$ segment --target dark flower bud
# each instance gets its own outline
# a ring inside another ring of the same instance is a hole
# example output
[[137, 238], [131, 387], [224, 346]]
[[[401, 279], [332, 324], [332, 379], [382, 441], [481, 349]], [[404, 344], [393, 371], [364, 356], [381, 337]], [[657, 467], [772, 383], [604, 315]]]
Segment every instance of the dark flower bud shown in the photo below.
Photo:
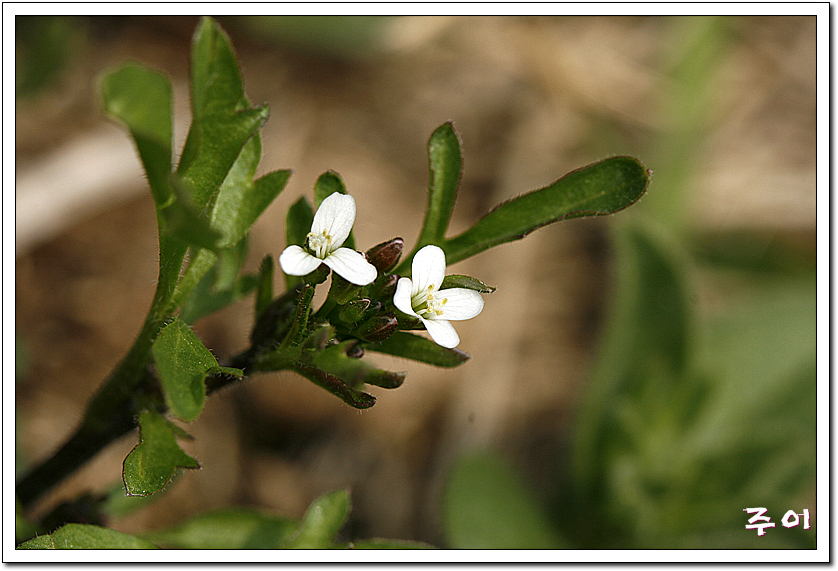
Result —
[[383, 273], [391, 270], [395, 267], [399, 260], [403, 249], [404, 243], [402, 238], [398, 237], [382, 243], [368, 250], [366, 254], [370, 262], [379, 272]]
[[346, 353], [347, 357], [351, 358], [356, 359], [363, 357], [364, 353], [364, 349], [359, 342], [355, 342], [348, 345], [346, 349]]
[[362, 323], [358, 328], [355, 333], [358, 337], [367, 341], [382, 341], [390, 337], [396, 330], [398, 326], [398, 322], [394, 315], [387, 314], [381, 315], [374, 315]]
[[399, 281], [399, 276], [394, 274], [380, 276], [371, 287], [370, 292], [371, 296], [380, 299], [391, 299], [395, 293], [398, 281]]

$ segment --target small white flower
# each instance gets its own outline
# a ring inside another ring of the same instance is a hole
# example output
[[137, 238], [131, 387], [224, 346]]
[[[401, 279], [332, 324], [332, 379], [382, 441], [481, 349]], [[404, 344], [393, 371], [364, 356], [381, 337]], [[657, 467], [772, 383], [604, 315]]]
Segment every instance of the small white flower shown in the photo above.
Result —
[[459, 341], [459, 337], [450, 321], [470, 319], [478, 315], [482, 310], [484, 303], [482, 296], [475, 291], [463, 288], [439, 289], [445, 276], [446, 264], [445, 255], [442, 249], [434, 245], [428, 245], [419, 250], [413, 258], [412, 267], [412, 278], [400, 278], [393, 299], [395, 305], [400, 311], [420, 319], [435, 343], [447, 348], [457, 347]]
[[311, 229], [306, 238], [307, 249], [297, 245], [288, 246], [279, 257], [280, 266], [287, 275], [303, 276], [315, 270], [322, 262], [348, 281], [357, 285], [367, 285], [377, 278], [377, 269], [369, 263], [363, 254], [351, 249], [341, 247], [351, 231], [356, 215], [356, 205], [353, 197], [335, 192], [324, 199], [314, 216]]

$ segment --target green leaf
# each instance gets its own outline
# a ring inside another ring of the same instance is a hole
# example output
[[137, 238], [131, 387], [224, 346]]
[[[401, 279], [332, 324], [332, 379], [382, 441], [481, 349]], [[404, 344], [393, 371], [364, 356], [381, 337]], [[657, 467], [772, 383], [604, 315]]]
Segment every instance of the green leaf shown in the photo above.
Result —
[[146, 173], [154, 200], [158, 209], [171, 201], [172, 143], [172, 91], [170, 82], [164, 74], [149, 69], [139, 64], [128, 64], [102, 77], [101, 86], [105, 112], [126, 125], [134, 140]]
[[448, 122], [437, 128], [428, 140], [429, 172], [428, 203], [419, 238], [415, 247], [416, 251], [424, 245], [441, 243], [444, 239], [453, 210], [460, 182], [462, 169], [462, 158], [460, 141], [452, 123]]
[[272, 256], [269, 255], [264, 257], [259, 268], [256, 289], [254, 315], [257, 321], [259, 316], [269, 307], [274, 297], [273, 290], [274, 263]]
[[448, 546], [455, 549], [558, 549], [567, 547], [513, 470], [496, 456], [483, 453], [461, 460], [455, 467], [444, 491], [443, 504], [443, 523]]
[[176, 549], [278, 549], [299, 528], [299, 522], [289, 518], [274, 516], [256, 510], [244, 508], [231, 508], [203, 513], [175, 527], [146, 534], [145, 538], [160, 546]]
[[534, 230], [557, 221], [578, 217], [610, 214], [630, 206], [643, 195], [649, 182], [649, 173], [639, 161], [630, 157], [613, 157], [574, 171], [548, 186], [502, 203], [463, 233], [439, 244], [446, 253], [446, 260], [449, 265], [500, 244], [522, 238]]
[[156, 413], [145, 411], [139, 416], [140, 442], [126, 457], [123, 464], [123, 479], [127, 495], [149, 496], [163, 489], [174, 476], [179, 468], [195, 469], [200, 467], [197, 461], [185, 453], [176, 442], [176, 436], [185, 436], [184, 432]]
[[284, 547], [296, 549], [325, 549], [333, 546], [335, 537], [346, 521], [350, 510], [350, 498], [348, 490], [338, 490], [317, 498], [309, 507], [298, 529]]
[[157, 368], [167, 405], [174, 416], [186, 422], [196, 419], [202, 410], [206, 396], [204, 380], [209, 370], [218, 366], [216, 359], [184, 321], [176, 317], [173, 322], [165, 326], [153, 343], [152, 352]]
[[469, 276], [454, 274], [450, 275], [446, 275], [439, 289], [458, 288], [462, 288], [472, 290], [481, 293], [493, 293], [496, 289], [496, 287], [490, 286], [475, 278]]
[[193, 37], [191, 67], [193, 112], [200, 118], [239, 109], [246, 104], [242, 78], [237, 59], [228, 36], [216, 21], [208, 17], [203, 17], [200, 22]]
[[93, 525], [72, 523], [61, 527], [50, 535], [42, 536], [21, 544], [17, 549], [157, 549], [158, 547], [149, 541], [110, 529]]
[[[318, 177], [314, 189], [315, 203], [318, 208], [324, 199], [336, 192], [342, 194], [347, 194], [346, 187], [339, 174], [333, 170], [329, 170]], [[351, 230], [348, 236], [344, 242], [343, 246], [351, 249], [355, 249], [354, 236]]]
[[295, 363], [293, 369], [306, 378], [327, 391], [340, 398], [346, 403], [355, 408], [360, 409], [364, 409], [372, 407], [376, 401], [375, 397], [366, 393], [358, 391], [349, 386], [339, 378], [316, 367], [302, 363]]
[[471, 358], [468, 354], [456, 348], [452, 349], [445, 348], [424, 337], [401, 331], [397, 331], [387, 339], [381, 342], [365, 344], [364, 347], [372, 351], [410, 359], [441, 367], [455, 367], [460, 365]]

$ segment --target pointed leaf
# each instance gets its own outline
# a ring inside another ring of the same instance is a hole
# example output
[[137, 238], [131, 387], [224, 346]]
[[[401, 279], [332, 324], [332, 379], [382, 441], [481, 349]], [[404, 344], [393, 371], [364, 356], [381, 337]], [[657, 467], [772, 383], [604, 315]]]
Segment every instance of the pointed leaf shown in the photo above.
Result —
[[147, 540], [119, 532], [115, 530], [93, 525], [71, 523], [60, 528], [51, 534], [36, 538], [20, 545], [17, 549], [157, 549], [158, 547]]
[[293, 369], [317, 385], [338, 397], [351, 406], [358, 409], [365, 409], [374, 405], [377, 400], [373, 396], [356, 390], [350, 387], [339, 378], [315, 367], [301, 363], [295, 363]]
[[472, 290], [481, 293], [493, 293], [496, 289], [496, 287], [490, 286], [475, 278], [469, 276], [454, 274], [446, 275], [439, 289], [458, 288], [462, 288]]
[[348, 490], [340, 490], [318, 497], [309, 507], [297, 531], [284, 547], [298, 549], [325, 549], [333, 546], [335, 537], [346, 521], [350, 510], [350, 499]]
[[204, 16], [200, 21], [193, 38], [191, 58], [192, 102], [194, 111], [200, 118], [237, 109], [246, 104], [242, 78], [237, 59], [228, 35], [215, 20]]
[[148, 496], [156, 493], [163, 489], [175, 475], [179, 468], [200, 468], [198, 462], [183, 451], [176, 442], [175, 436], [184, 433], [158, 414], [146, 411], [141, 414], [139, 419], [140, 431], [140, 442], [127, 456], [123, 464], [123, 476], [126, 492], [130, 495]]
[[127, 64], [119, 69], [103, 77], [101, 84], [105, 112], [125, 124], [134, 140], [147, 176], [155, 204], [158, 208], [169, 203], [171, 196], [170, 179], [172, 168], [172, 91], [170, 82], [165, 75], [147, 68], [139, 64]]
[[378, 369], [367, 361], [347, 356], [347, 350], [358, 343], [354, 340], [349, 340], [338, 344], [329, 346], [321, 351], [316, 352], [313, 361], [316, 367], [339, 378], [351, 387], [362, 387], [365, 383], [390, 389], [399, 387], [404, 381], [405, 373], [395, 373]]
[[500, 244], [522, 238], [535, 229], [557, 221], [578, 217], [610, 214], [630, 206], [643, 195], [649, 182], [649, 173], [639, 161], [630, 157], [613, 157], [572, 172], [548, 186], [502, 203], [463, 233], [442, 243], [449, 265]]
[[442, 347], [427, 338], [402, 331], [398, 331], [382, 342], [365, 344], [364, 347], [372, 351], [410, 359], [436, 366], [449, 368], [459, 366], [471, 358], [468, 354], [456, 348], [450, 349]]
[[204, 380], [209, 370], [219, 366], [215, 358], [185, 322], [176, 317], [173, 322], [165, 326], [153, 343], [152, 352], [157, 368], [167, 405], [172, 413], [178, 418], [187, 422], [196, 419], [202, 410], [206, 396]]

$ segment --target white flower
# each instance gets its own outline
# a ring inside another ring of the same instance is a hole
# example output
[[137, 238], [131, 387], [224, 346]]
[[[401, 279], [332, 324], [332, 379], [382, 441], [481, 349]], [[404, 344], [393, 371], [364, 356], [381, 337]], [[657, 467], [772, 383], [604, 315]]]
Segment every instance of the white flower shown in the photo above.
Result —
[[351, 249], [341, 247], [351, 231], [356, 215], [356, 205], [353, 197], [335, 192], [324, 199], [314, 216], [311, 229], [306, 238], [306, 248], [296, 245], [288, 246], [279, 257], [280, 266], [287, 275], [303, 276], [315, 270], [323, 262], [345, 279], [357, 285], [367, 285], [377, 278], [377, 269], [369, 263], [363, 254]]
[[439, 289], [445, 276], [446, 264], [444, 250], [434, 245], [428, 245], [419, 250], [413, 258], [412, 267], [412, 278], [400, 278], [393, 299], [395, 305], [400, 311], [420, 319], [435, 343], [447, 348], [457, 347], [459, 341], [459, 337], [450, 321], [470, 319], [478, 315], [482, 310], [484, 303], [482, 296], [475, 291], [463, 288]]

